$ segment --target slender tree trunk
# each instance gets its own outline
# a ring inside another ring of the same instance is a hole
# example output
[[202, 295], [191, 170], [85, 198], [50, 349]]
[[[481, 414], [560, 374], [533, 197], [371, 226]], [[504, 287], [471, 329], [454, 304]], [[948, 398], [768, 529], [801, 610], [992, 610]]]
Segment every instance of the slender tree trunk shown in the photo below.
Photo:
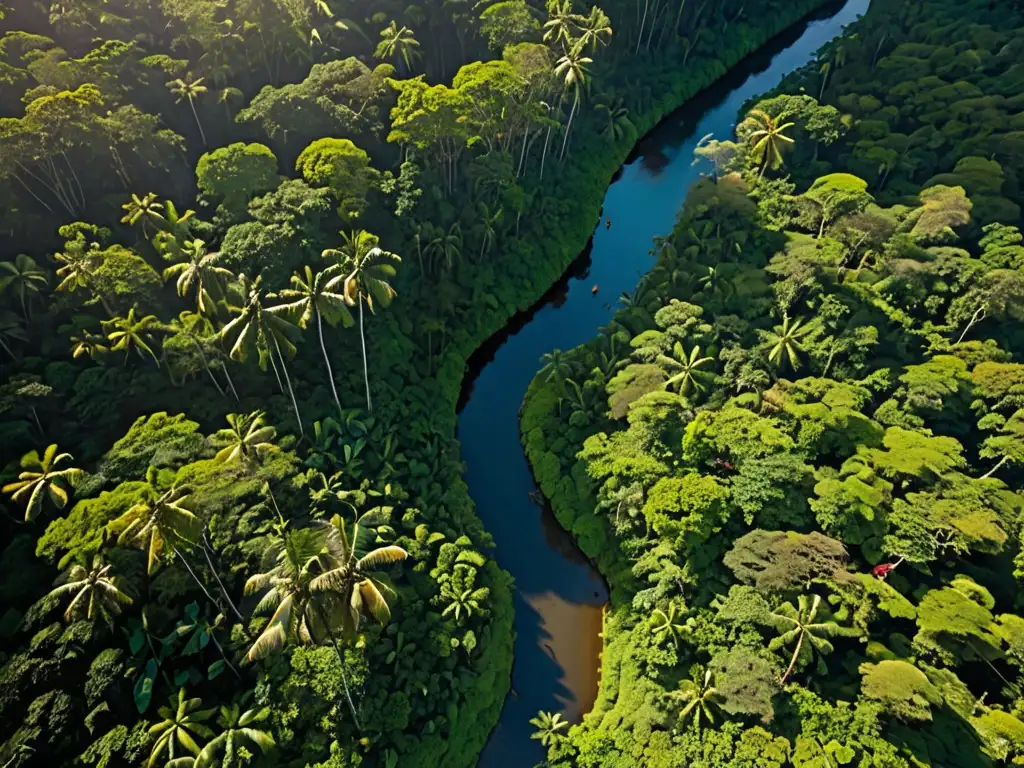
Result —
[[787, 679], [791, 673], [794, 667], [799, 655], [804, 637], [805, 632], [801, 632], [796, 648], [789, 666], [780, 681], [780, 685], [784, 685]]
[[549, 145], [552, 130], [552, 126], [550, 124], [547, 130], [543, 149], [539, 180], [542, 181], [544, 174], [546, 157]]
[[638, 36], [637, 43], [635, 48], [634, 55], [638, 54], [642, 42], [644, 29], [646, 24], [646, 20], [648, 12], [649, 0], [645, 0], [644, 5], [644, 9]]
[[79, 179], [66, 153], [62, 149], [61, 153], [70, 172], [77, 188], [77, 193], [80, 207], [84, 209], [86, 204], [84, 192]]
[[38, 430], [41, 437], [45, 436], [45, 432], [40, 421], [36, 407], [33, 404], [30, 409]]
[[653, 37], [658, 25], [657, 24], [660, 14], [663, 9], [661, 5], [661, 0], [655, 0], [654, 13], [652, 16], [652, 22], [649, 29], [647, 42], [644, 48], [649, 51]]
[[324, 340], [322, 325], [322, 316], [320, 312], [316, 311], [319, 339], [322, 352], [324, 357], [333, 396], [340, 414], [342, 409], [334, 380], [332, 371]]
[[294, 393], [287, 370], [286, 363], [281, 352], [276, 336], [274, 336], [275, 346], [278, 356], [280, 359], [282, 368], [295, 413], [299, 429], [300, 436], [304, 436], [304, 431], [301, 418]]
[[240, 681], [241, 675], [228, 658], [223, 648], [215, 636], [214, 632], [212, 630], [209, 634], [210, 639], [214, 644], [226, 665]]
[[516, 173], [516, 179], [518, 180], [521, 174], [525, 162], [528, 139], [530, 134], [529, 130], [524, 130], [523, 144], [519, 161]]
[[201, 346], [196, 339], [190, 337], [201, 359], [203, 366], [220, 395], [224, 398], [225, 394], [223, 389], [215, 377], [209, 365], [206, 357], [202, 350]]
[[563, 159], [569, 139], [575, 115], [578, 107], [579, 99], [579, 89], [577, 86], [576, 91], [572, 109], [571, 109], [560, 154], [559, 159]]
[[961, 343], [974, 324], [976, 324], [979, 320], [983, 319], [986, 313], [986, 307], [984, 303], [973, 314], [968, 324], [958, 339], [956, 343], [957, 344]]
[[280, 375], [275, 358], [274, 359], [273, 351], [268, 349], [268, 352], [271, 365], [273, 371], [281, 393], [283, 394], [285, 390]]
[[686, 4], [686, 0], [681, 0], [677, 14], [674, 29], [675, 34], [678, 35], [679, 30], [679, 26]]
[[228, 364], [224, 363], [223, 367], [225, 374], [226, 379], [234, 397], [236, 402], [240, 402], [240, 399], [234, 385], [228, 369]]
[[367, 355], [364, 328], [363, 304], [361, 290], [358, 295], [359, 307], [360, 333], [364, 373], [364, 378], [366, 390], [367, 409], [372, 412], [372, 405], [369, 385]]
[[195, 573], [181, 551], [174, 547], [173, 552], [185, 566], [188, 571], [212, 605], [217, 605], [217, 600], [216, 602], [205, 586]]
[[983, 480], [989, 478], [996, 472], [1008, 461], [1009, 457], [1004, 455], [997, 464], [993, 467], [986, 473], [979, 478]]
[[205, 530], [202, 537], [203, 548], [202, 547], [205, 558], [209, 568], [218, 585], [221, 592], [232, 611], [241, 622], [245, 625], [245, 620], [231, 599], [225, 586], [220, 578], [210, 555], [212, 548], [210, 545]]
[[318, 605], [318, 612], [338, 657], [345, 695], [354, 719], [357, 730], [362, 731], [355, 705], [351, 695], [350, 689], [347, 678], [345, 657], [343, 652], [331, 627], [324, 614], [322, 607]]
[[202, 142], [204, 147], [208, 146], [207, 145], [207, 140], [200, 120], [194, 105], [194, 101], [190, 96], [189, 100], [190, 106], [201, 135]]

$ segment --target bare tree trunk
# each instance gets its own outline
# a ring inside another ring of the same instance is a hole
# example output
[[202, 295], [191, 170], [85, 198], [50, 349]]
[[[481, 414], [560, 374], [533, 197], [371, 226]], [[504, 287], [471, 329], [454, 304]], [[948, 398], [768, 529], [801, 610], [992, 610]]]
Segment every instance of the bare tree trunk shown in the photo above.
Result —
[[190, 337], [201, 359], [203, 366], [220, 395], [224, 398], [225, 394], [223, 389], [215, 377], [209, 365], [206, 357], [202, 350], [201, 346], [194, 337]]
[[217, 603], [193, 570], [184, 555], [175, 546], [172, 551], [184, 565], [192, 577], [200, 588], [211, 604], [216, 605]]
[[579, 98], [579, 88], [577, 87], [572, 109], [571, 109], [559, 158], [560, 160], [564, 157], [575, 115], [578, 108]]
[[987, 479], [993, 475], [997, 471], [1008, 461], [1009, 457], [1004, 455], [997, 464], [989, 470], [986, 474], [982, 475], [979, 479]]
[[961, 343], [974, 324], [985, 317], [986, 313], [986, 305], [982, 304], [973, 314], [968, 324], [957, 340], [956, 344]]
[[275, 378], [278, 384], [280, 392], [283, 394], [285, 391], [283, 383], [280, 377], [280, 375], [275, 358], [274, 358], [272, 350], [268, 350], [269, 357], [272, 369], [275, 375]]
[[786, 680], [792, 672], [800, 652], [805, 633], [805, 631], [800, 634], [796, 648], [789, 666], [780, 681], [780, 685], [784, 685]]
[[646, 20], [648, 12], [649, 0], [645, 0], [643, 15], [638, 35], [637, 43], [635, 48], [634, 55], [638, 54], [642, 42], [644, 29], [646, 24]]
[[226, 665], [235, 674], [236, 678], [241, 679], [241, 675], [235, 667], [229, 660], [223, 648], [215, 636], [215, 634], [212, 630], [209, 634], [209, 638], [214, 644]]
[[678, 31], [680, 22], [686, 5], [686, 0], [681, 0], [677, 14], [674, 29], [675, 34], [678, 35]]
[[364, 373], [364, 378], [366, 390], [367, 409], [372, 412], [372, 406], [368, 376], [368, 370], [367, 355], [364, 328], [363, 304], [361, 292], [359, 292], [358, 297], [359, 305], [360, 333]]
[[322, 316], [320, 312], [316, 311], [319, 339], [322, 352], [325, 360], [325, 364], [327, 368], [328, 377], [335, 402], [340, 413], [342, 409], [336, 388], [330, 363], [325, 344], [322, 327]]
[[207, 146], [207, 140], [201, 123], [194, 105], [194, 100], [189, 96], [189, 101], [191, 109], [200, 132], [204, 148]]
[[218, 573], [210, 556], [212, 549], [210, 545], [205, 530], [202, 537], [203, 548], [202, 547], [206, 561], [211, 572], [217, 582], [221, 592], [233, 612], [244, 625], [245, 620], [231, 599]]
[[281, 362], [282, 371], [284, 374], [288, 389], [291, 399], [299, 428], [300, 436], [304, 436], [304, 431], [301, 418], [294, 393], [290, 382], [290, 378], [287, 370], [286, 363], [280, 350], [279, 344], [276, 337], [271, 334], [274, 338], [276, 350]]
[[346, 698], [353, 716], [357, 730], [362, 730], [358, 717], [357, 711], [352, 698], [345, 669], [346, 665], [344, 654], [326, 617], [321, 606], [318, 605], [318, 612], [338, 657], [342, 680]]
[[552, 128], [549, 124], [547, 131], [543, 149], [539, 180], [542, 181], [544, 173], [546, 157], [549, 145]]

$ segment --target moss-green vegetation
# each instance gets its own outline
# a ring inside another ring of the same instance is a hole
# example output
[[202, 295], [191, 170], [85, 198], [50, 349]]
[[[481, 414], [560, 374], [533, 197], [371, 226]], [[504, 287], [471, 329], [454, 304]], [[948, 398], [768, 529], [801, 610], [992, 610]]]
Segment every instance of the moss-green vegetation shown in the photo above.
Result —
[[639, 133], [821, 1], [652, 5], [640, 19], [636, 4], [615, 0], [600, 9], [494, 4], [310, 3], [117, 0], [111, 3], [0, 6], [0, 224], [13, 257], [4, 263], [1, 323], [4, 482], [29, 484], [18, 498], [5, 497], [10, 542], [0, 556], [5, 598], [0, 623], [0, 763], [19, 764], [160, 765], [172, 757], [201, 764], [471, 766], [498, 716], [508, 685], [512, 639], [511, 580], [485, 555], [492, 542], [472, 511], [453, 438], [455, 404], [467, 356], [514, 313], [542, 294], [587, 241], [605, 185]]
[[533, 381], [522, 411], [522, 439], [536, 476], [562, 522], [612, 583], [600, 696], [592, 714], [550, 740], [549, 764], [588, 766], [986, 766], [1021, 760], [1019, 614], [1022, 432], [1021, 372], [1024, 368], [1024, 251], [1021, 247], [1020, 42], [1024, 19], [1008, 4], [929, 2], [875, 5], [848, 35], [824, 48], [816, 61], [746, 110], [734, 136], [705, 140], [697, 152], [709, 175], [692, 188], [673, 233], [658, 242], [658, 263], [599, 337], [574, 351], [557, 353]]

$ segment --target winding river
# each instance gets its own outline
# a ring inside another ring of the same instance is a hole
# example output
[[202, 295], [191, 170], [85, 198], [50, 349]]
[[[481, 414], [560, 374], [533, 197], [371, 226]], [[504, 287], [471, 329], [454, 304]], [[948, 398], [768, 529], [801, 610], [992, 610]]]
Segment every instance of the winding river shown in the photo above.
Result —
[[533, 503], [529, 494], [536, 489], [520, 443], [517, 411], [543, 354], [557, 348], [567, 350], [584, 343], [611, 319], [618, 295], [634, 288], [640, 276], [653, 265], [648, 253], [653, 237], [670, 232], [688, 189], [701, 171], [693, 165], [693, 150], [703, 135], [730, 136], [743, 103], [777, 85], [784, 76], [811, 60], [818, 49], [866, 10], [871, 0], [848, 0], [789, 30], [673, 114], [639, 142], [605, 194], [602, 217], [587, 249], [536, 306], [518, 316], [474, 355], [464, 387], [458, 426], [469, 491], [484, 523], [497, 543], [496, 560], [516, 578], [513, 684], [499, 722], [479, 761], [482, 768], [527, 768], [545, 758], [539, 743], [531, 740], [528, 720], [540, 710], [560, 711], [575, 722], [592, 707], [597, 692], [602, 614], [608, 595], [602, 579], [549, 511]]

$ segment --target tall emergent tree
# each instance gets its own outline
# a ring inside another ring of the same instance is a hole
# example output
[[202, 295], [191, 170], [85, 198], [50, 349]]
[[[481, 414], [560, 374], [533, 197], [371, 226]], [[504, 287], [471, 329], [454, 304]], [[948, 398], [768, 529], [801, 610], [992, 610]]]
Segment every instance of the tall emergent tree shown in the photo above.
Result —
[[326, 249], [323, 253], [324, 258], [331, 259], [340, 265], [340, 273], [328, 282], [326, 289], [333, 292], [340, 284], [346, 303], [350, 306], [359, 306], [359, 322], [367, 403], [367, 409], [372, 410], [364, 326], [363, 303], [374, 313], [374, 302], [386, 308], [397, 294], [389, 281], [397, 274], [397, 266], [401, 261], [400, 256], [377, 247], [378, 237], [362, 230], [357, 230], [349, 234], [343, 234], [343, 246], [339, 249]]
[[278, 378], [279, 387], [284, 391], [278, 371], [279, 362], [293, 407], [300, 435], [304, 435], [304, 429], [285, 360], [285, 351], [291, 357], [297, 350], [292, 340], [296, 330], [294, 325], [265, 306], [260, 276], [253, 281], [243, 274], [239, 278], [239, 291], [242, 301], [240, 306], [229, 306], [230, 311], [238, 315], [221, 329], [221, 337], [230, 344], [230, 358], [244, 363], [255, 349], [261, 369], [265, 370], [268, 360]]
[[329, 287], [333, 277], [337, 276], [339, 265], [333, 265], [315, 274], [307, 264], [303, 275], [293, 274], [291, 278], [292, 288], [282, 290], [270, 297], [283, 299], [286, 303], [270, 308], [271, 313], [283, 312], [297, 318], [297, 323], [300, 328], [307, 328], [311, 319], [315, 318], [317, 326], [319, 340], [327, 371], [332, 393], [339, 412], [342, 408], [334, 380], [333, 373], [323, 334], [323, 322], [325, 318], [330, 326], [335, 326], [340, 322], [346, 327], [351, 327], [354, 322], [343, 294]]

